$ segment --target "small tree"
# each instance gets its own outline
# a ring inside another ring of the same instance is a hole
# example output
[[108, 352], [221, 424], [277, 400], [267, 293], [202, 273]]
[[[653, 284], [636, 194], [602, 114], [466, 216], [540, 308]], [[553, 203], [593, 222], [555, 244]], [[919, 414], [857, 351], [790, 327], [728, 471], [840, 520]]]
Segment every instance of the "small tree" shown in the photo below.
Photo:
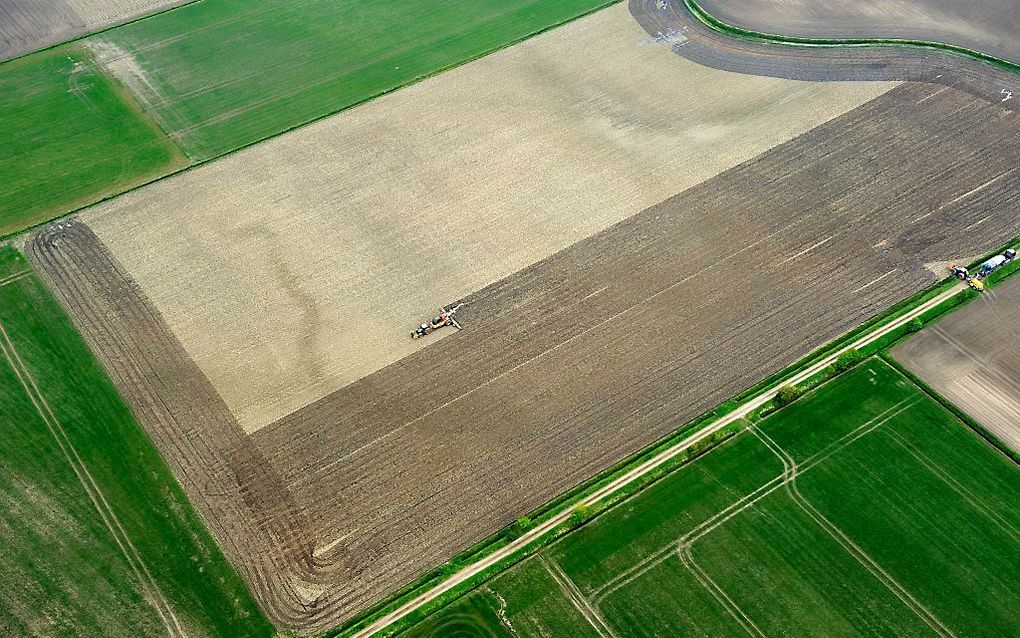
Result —
[[568, 526], [571, 528], [576, 528], [583, 524], [587, 520], [590, 515], [589, 508], [585, 505], [582, 504], [575, 507], [568, 520]]
[[913, 333], [919, 331], [924, 327], [924, 322], [918, 317], [916, 317], [907, 323], [907, 329], [909, 333]]
[[843, 372], [853, 367], [864, 359], [864, 355], [859, 350], [852, 348], [839, 355], [834, 365], [834, 368], [837, 373]]
[[780, 408], [789, 405], [803, 394], [804, 390], [795, 386], [787, 384], [779, 388], [774, 399], [775, 407]]
[[514, 540], [520, 537], [530, 529], [532, 525], [531, 519], [525, 516], [518, 519], [507, 528], [505, 536], [508, 540]]

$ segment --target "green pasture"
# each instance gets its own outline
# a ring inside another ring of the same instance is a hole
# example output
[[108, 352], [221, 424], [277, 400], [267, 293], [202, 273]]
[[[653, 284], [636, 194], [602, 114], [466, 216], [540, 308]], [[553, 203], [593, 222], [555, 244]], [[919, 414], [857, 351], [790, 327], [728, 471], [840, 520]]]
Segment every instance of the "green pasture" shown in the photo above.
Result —
[[133, 56], [154, 89], [146, 104], [192, 158], [201, 159], [214, 157], [358, 103], [515, 42], [609, 3], [605, 0], [424, 0], [416, 2], [366, 2], [359, 0], [303, 0], [291, 2], [205, 0], [106, 32], [97, 37]]
[[[0, 418], [3, 445], [0, 449], [0, 583], [0, 634], [7, 636], [101, 637], [106, 638], [168, 635], [151, 599], [153, 582], [174, 611], [180, 628], [189, 636], [273, 636], [272, 628], [205, 528], [146, 435], [142, 432], [103, 371], [38, 277], [31, 273], [11, 281], [9, 277], [28, 270], [28, 264], [13, 249], [0, 247]], [[93, 501], [99, 495], [110, 505], [104, 516], [118, 532], [111, 532]]]
[[141, 109], [137, 102], [122, 86], [95, 67], [91, 54], [82, 46], [63, 46], [0, 65], [0, 165], [0, 236], [10, 233], [111, 195], [173, 170], [186, 161], [177, 147]]
[[[566, 617], [576, 633], [596, 630], [573, 602], [580, 598], [618, 637], [746, 635], [748, 629], [767, 635], [828, 636], [924, 636], [950, 632], [958, 637], [1020, 635], [1020, 502], [1020, 469], [884, 361], [875, 357], [818, 388], [729, 441], [675, 471], [467, 595], [405, 634], [411, 636], [560, 636], [551, 628]], [[471, 632], [447, 634], [440, 630], [450, 617], [471, 620]], [[558, 569], [567, 580], [550, 577]]]

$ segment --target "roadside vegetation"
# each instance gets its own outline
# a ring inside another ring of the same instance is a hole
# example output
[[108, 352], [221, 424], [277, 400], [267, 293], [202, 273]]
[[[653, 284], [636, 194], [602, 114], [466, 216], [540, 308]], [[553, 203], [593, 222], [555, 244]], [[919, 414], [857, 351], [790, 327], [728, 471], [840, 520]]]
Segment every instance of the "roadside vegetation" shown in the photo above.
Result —
[[4, 446], [0, 458], [0, 538], [4, 543], [0, 559], [0, 633], [6, 636], [225, 636], [268, 637], [275, 633], [243, 583], [218, 548], [151, 443], [43, 283], [15, 250], [0, 246], [0, 429]]

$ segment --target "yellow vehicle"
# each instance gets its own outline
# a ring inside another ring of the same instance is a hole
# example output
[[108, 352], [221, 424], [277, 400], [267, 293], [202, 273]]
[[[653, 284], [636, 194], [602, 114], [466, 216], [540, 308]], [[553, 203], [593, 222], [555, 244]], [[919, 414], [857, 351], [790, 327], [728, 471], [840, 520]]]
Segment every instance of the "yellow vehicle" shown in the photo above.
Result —
[[949, 266], [952, 275], [963, 281], [965, 281], [969, 287], [979, 292], [984, 290], [985, 286], [983, 282], [976, 276], [972, 276], [966, 267], [958, 266], [952, 262]]

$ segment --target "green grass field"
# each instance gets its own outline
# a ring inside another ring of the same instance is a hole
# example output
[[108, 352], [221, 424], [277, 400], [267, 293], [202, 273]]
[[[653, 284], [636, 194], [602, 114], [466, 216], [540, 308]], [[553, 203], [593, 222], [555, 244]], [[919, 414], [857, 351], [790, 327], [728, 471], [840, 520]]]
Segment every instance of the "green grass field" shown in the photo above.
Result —
[[1020, 635], [1020, 505], [1020, 470], [881, 359], [870, 359], [644, 490], [445, 608], [404, 635], [420, 638], [436, 636], [663, 636], [785, 635], [808, 636], [993, 636]]
[[131, 54], [146, 74], [151, 95], [141, 97], [193, 159], [213, 157], [365, 100], [519, 40], [609, 3], [605, 0], [434, 0], [411, 2], [365, 2], [357, 0], [305, 0], [294, 2], [205, 0], [109, 31], [96, 38]]
[[0, 247], [0, 463], [0, 627], [2, 636], [129, 637], [167, 635], [166, 621], [190, 636], [272, 636], [274, 631], [206, 530], [146, 435], [141, 431], [103, 371], [39, 279], [14, 249]]
[[10, 233], [126, 189], [167, 172], [186, 162], [181, 152], [123, 87], [91, 65], [92, 57], [80, 46], [63, 46], [0, 65], [0, 134], [4, 147], [0, 157], [0, 235]]

